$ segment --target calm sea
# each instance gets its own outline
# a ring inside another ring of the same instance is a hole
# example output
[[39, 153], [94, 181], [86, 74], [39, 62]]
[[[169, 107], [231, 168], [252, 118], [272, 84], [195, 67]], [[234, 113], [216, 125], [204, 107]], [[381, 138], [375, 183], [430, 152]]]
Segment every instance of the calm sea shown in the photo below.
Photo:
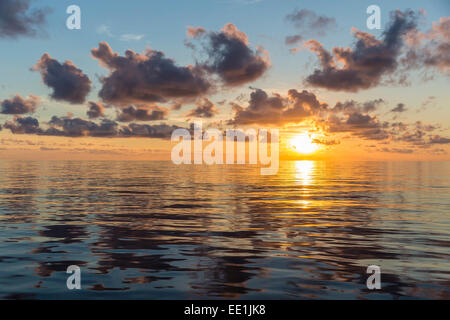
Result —
[[[278, 175], [262, 177], [258, 168], [250, 166], [176, 166], [168, 162], [107, 161], [0, 161], [0, 298], [53, 299], [101, 298], [144, 299], [199, 299], [222, 298], [261, 299], [362, 299], [435, 298], [450, 299], [450, 162], [281, 162]], [[381, 290], [368, 290], [366, 286], [366, 267], [373, 264], [381, 267]], [[78, 265], [81, 269], [82, 290], [69, 291], [66, 286], [68, 265]]]

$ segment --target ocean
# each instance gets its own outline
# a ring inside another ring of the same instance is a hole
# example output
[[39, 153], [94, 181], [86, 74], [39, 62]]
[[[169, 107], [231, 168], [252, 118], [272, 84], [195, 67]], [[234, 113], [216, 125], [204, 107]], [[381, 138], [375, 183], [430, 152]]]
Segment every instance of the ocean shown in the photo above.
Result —
[[[0, 161], [0, 299], [352, 299], [450, 299], [450, 162], [365, 162], [291, 161], [281, 162], [278, 174], [264, 177], [257, 166], [243, 165], [175, 165], [170, 162], [144, 161], [11, 161]], [[381, 289], [369, 290], [366, 284], [368, 265], [380, 266]], [[81, 273], [81, 290], [69, 290], [66, 284], [69, 275], [66, 271], [70, 265], [79, 266]]]

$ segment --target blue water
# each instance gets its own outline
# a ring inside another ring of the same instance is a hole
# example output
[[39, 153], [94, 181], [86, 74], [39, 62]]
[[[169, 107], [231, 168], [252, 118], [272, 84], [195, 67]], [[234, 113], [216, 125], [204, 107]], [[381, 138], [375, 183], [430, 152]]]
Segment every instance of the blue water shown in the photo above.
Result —
[[[251, 166], [176, 166], [168, 162], [110, 161], [0, 161], [0, 298], [17, 299], [209, 299], [213, 298], [250, 299], [450, 299], [450, 162], [281, 162], [278, 175], [262, 177], [258, 168]], [[381, 290], [369, 290], [366, 285], [366, 267], [373, 264], [381, 267]], [[68, 265], [78, 265], [81, 269], [81, 290], [67, 290]]]

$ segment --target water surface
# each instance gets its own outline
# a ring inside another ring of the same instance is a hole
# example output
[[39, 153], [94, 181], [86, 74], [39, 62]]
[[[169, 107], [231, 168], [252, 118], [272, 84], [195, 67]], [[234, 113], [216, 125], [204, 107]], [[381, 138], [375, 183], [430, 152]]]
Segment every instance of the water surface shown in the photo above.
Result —
[[[221, 298], [260, 299], [370, 299], [427, 298], [450, 299], [450, 162], [281, 162], [278, 175], [262, 177], [258, 168], [250, 166], [176, 166], [168, 162], [108, 161], [0, 161], [0, 298], [52, 299], [95, 298], [148, 299], [198, 299]], [[66, 270], [69, 265], [79, 265], [82, 272], [82, 291], [69, 291], [66, 286]], [[366, 267], [373, 264], [381, 267], [382, 290], [371, 291], [366, 288]]]

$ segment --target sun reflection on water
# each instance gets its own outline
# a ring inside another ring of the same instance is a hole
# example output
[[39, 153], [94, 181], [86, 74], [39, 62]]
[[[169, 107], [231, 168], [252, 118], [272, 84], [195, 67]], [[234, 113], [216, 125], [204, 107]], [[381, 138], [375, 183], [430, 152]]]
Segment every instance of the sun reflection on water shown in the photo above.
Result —
[[312, 177], [315, 169], [315, 162], [313, 161], [308, 161], [304, 160], [306, 161], [296, 161], [295, 164], [295, 179], [296, 183], [303, 185], [310, 185], [314, 182]]

